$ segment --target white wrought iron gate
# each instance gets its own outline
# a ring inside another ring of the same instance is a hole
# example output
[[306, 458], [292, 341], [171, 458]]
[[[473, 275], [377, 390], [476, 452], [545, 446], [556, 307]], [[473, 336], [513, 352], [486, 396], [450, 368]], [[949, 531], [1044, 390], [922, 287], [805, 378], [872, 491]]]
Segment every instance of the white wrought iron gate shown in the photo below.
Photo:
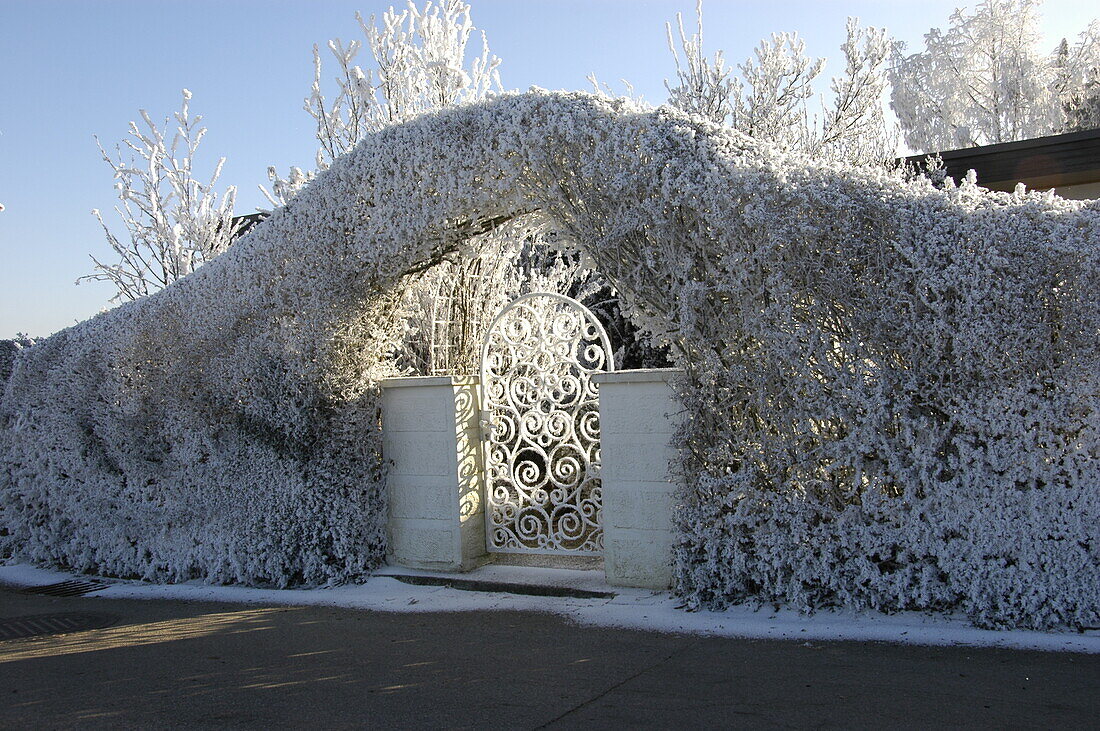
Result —
[[594, 315], [577, 301], [552, 293], [534, 293], [516, 299], [498, 315], [488, 329], [481, 359], [482, 412], [481, 419], [486, 488], [487, 549], [492, 552], [522, 552], [552, 554], [600, 553], [602, 548], [598, 386], [589, 379], [593, 372], [613, 370], [613, 356], [606, 333]]

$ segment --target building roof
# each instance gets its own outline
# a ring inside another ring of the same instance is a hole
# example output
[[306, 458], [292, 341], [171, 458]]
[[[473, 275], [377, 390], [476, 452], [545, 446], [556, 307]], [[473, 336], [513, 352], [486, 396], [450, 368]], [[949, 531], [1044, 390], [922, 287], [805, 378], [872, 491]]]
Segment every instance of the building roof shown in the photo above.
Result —
[[271, 212], [263, 211], [235, 216], [232, 220], [236, 230], [235, 238], [239, 238], [245, 235], [253, 228], [269, 216]]
[[[971, 168], [976, 171], [979, 185], [993, 190], [1012, 191], [1020, 181], [1030, 189], [1058, 188], [1100, 182], [1100, 129], [1096, 129], [1012, 142], [940, 152], [948, 175], [961, 180]], [[905, 159], [921, 164], [929, 155], [914, 155]]]

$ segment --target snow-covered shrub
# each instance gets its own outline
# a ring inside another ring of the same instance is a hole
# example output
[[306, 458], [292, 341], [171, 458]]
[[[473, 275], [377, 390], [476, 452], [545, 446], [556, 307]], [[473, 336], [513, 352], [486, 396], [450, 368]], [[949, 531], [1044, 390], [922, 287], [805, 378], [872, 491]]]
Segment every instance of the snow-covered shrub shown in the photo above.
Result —
[[17, 334], [16, 338], [0, 340], [0, 393], [1, 393], [14, 368], [14, 363], [18, 353], [22, 350], [33, 345], [36, 340], [23, 334]]
[[368, 137], [223, 255], [156, 295], [127, 304], [47, 339], [20, 357], [3, 401], [0, 440], [0, 545], [6, 554], [115, 574], [285, 584], [345, 578], [376, 566], [384, 551], [384, 468], [379, 456], [378, 389], [397, 335], [392, 314], [412, 271], [461, 248], [474, 235], [537, 209], [573, 239], [623, 296], [630, 317], [665, 343], [685, 373], [679, 388], [686, 414], [678, 471], [683, 479], [677, 564], [678, 590], [693, 607], [756, 598], [812, 607], [834, 604], [898, 608], [961, 608], [982, 625], [1096, 624], [1100, 607], [1100, 204], [1065, 201], [1050, 195], [988, 193], [969, 182], [936, 190], [928, 181], [789, 155], [699, 119], [582, 94], [532, 93], [441, 111]]

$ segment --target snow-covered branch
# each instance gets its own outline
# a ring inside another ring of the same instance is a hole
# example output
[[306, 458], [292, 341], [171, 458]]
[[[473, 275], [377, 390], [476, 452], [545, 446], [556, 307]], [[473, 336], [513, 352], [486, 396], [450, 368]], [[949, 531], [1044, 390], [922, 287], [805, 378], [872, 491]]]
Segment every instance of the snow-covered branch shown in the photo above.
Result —
[[116, 257], [117, 262], [103, 261], [92, 255], [95, 272], [79, 279], [108, 281], [116, 287], [117, 293], [111, 300], [133, 300], [165, 287], [226, 250], [236, 235], [232, 221], [236, 188], [230, 187], [221, 195], [214, 190], [225, 159], [219, 159], [206, 183], [195, 177], [194, 159], [206, 129], [200, 126], [202, 117], [189, 115], [190, 92], [184, 89], [181, 109], [159, 127], [145, 110], [140, 110], [142, 125], [132, 121], [129, 126], [130, 137], [115, 147], [114, 157], [100, 144], [101, 157], [112, 169], [120, 205], [115, 208], [127, 232], [121, 238], [111, 231], [99, 210], [93, 210]]
[[728, 125], [755, 138], [816, 156], [827, 156], [858, 163], [881, 163], [893, 157], [897, 140], [883, 117], [881, 104], [886, 82], [885, 64], [892, 44], [883, 29], [861, 28], [855, 18], [848, 19], [846, 42], [842, 47], [846, 62], [845, 75], [832, 79], [832, 102], [824, 106], [820, 119], [809, 111], [809, 101], [814, 97], [813, 84], [825, 67], [825, 59], [807, 57], [804, 42], [796, 33], [777, 33], [761, 41], [753, 56], [737, 66], [738, 76], [725, 63], [722, 50], [709, 59], [703, 51], [702, 0], [697, 1], [697, 30], [689, 37], [678, 13], [675, 37], [672, 24], [666, 24], [668, 43], [676, 66], [677, 78], [675, 85], [666, 80], [669, 103], [686, 112], [703, 116], [716, 123]]
[[[676, 14], [676, 26], [678, 38], [674, 40], [672, 23], [666, 23], [667, 42], [675, 63], [678, 82], [672, 86], [667, 78], [664, 83], [669, 95], [669, 103], [686, 112], [703, 116], [718, 124], [726, 124], [740, 102], [742, 85], [726, 65], [722, 51], [718, 51], [712, 59], [707, 58], [703, 51], [703, 29], [702, 0], [696, 0], [697, 25], [696, 30], [689, 38], [685, 31], [681, 13]], [[680, 42], [677, 50], [676, 40]]]
[[500, 88], [498, 68], [501, 61], [490, 53], [485, 36], [481, 35], [481, 54], [467, 61], [466, 48], [474, 28], [470, 19], [470, 6], [460, 0], [441, 0], [437, 3], [427, 2], [421, 10], [412, 1], [400, 12], [392, 8], [383, 13], [380, 26], [373, 15], [368, 22], [356, 15], [374, 64], [365, 69], [355, 62], [364, 43], [357, 40], [344, 44], [339, 38], [329, 41], [328, 48], [337, 67], [336, 90], [330, 98], [324, 94], [321, 50], [314, 48], [315, 78], [304, 108], [316, 121], [316, 135], [320, 145], [317, 156], [318, 167], [324, 169], [337, 157], [350, 149], [365, 135], [388, 125], [403, 122], [427, 111], [462, 102], [475, 101]]

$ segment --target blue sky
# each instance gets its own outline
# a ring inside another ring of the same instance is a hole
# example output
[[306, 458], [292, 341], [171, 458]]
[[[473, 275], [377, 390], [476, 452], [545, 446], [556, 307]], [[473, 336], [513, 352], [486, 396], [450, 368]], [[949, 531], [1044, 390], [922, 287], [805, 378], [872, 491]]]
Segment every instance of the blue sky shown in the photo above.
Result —
[[[354, 12], [380, 15], [393, 1], [187, 0], [183, 2], [112, 0], [0, 0], [0, 203], [7, 207], [0, 215], [0, 339], [22, 332], [44, 336], [97, 313], [114, 292], [108, 284], [92, 282], [74, 286], [74, 279], [91, 271], [90, 253], [109, 258], [107, 245], [90, 209], [100, 208], [117, 231], [111, 173], [96, 149], [93, 134], [109, 145], [125, 137], [128, 122], [144, 107], [159, 121], [178, 108], [182, 87], [193, 91], [192, 113], [202, 114], [208, 130], [196, 169], [204, 175], [220, 155], [228, 158], [219, 184], [238, 186], [238, 213], [250, 212], [264, 203], [256, 185], [266, 182], [267, 165], [310, 167], [316, 149], [312, 120], [301, 108], [312, 79], [311, 45], [336, 37], [346, 40], [361, 37]], [[590, 71], [617, 88], [624, 77], [650, 102], [664, 101], [663, 79], [674, 73], [663, 24], [679, 11], [693, 19], [694, 0], [471, 0], [473, 24], [486, 32], [492, 52], [502, 59], [500, 71], [505, 88], [585, 89]], [[825, 76], [837, 71], [846, 16], [858, 16], [865, 25], [883, 26], [914, 49], [930, 26], [944, 26], [957, 1], [764, 2], [706, 0], [704, 10], [707, 51], [724, 49], [729, 62], [740, 62], [770, 32], [797, 30], [807, 40], [807, 53], [830, 58]], [[1075, 36], [1097, 12], [1092, 1], [1047, 0], [1043, 28], [1051, 47], [1062, 36]]]

